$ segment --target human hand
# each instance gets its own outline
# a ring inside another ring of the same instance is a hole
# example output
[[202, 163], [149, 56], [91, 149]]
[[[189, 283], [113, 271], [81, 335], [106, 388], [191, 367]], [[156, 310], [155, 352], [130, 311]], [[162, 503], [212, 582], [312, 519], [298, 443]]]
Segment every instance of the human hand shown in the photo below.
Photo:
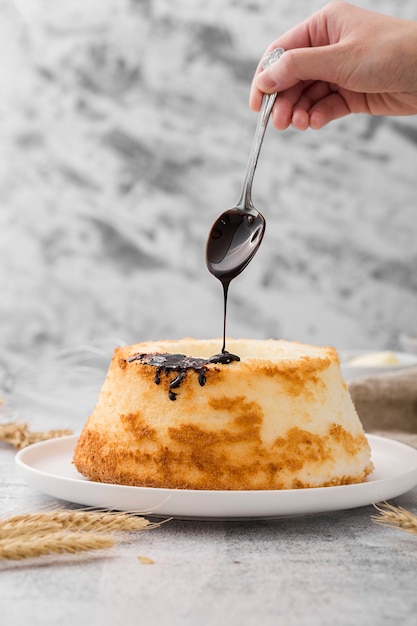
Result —
[[417, 114], [417, 22], [399, 19], [364, 10], [344, 2], [333, 1], [301, 23], [285, 33], [268, 46], [266, 53], [277, 47], [283, 47], [286, 51], [280, 59], [263, 71], [260, 63], [257, 69], [252, 83], [250, 105], [253, 110], [259, 111], [264, 93], [279, 92], [272, 114], [272, 122], [277, 129], [282, 130], [291, 125], [300, 130], [321, 128], [331, 121], [351, 113], [366, 113], [374, 115], [408, 115]]

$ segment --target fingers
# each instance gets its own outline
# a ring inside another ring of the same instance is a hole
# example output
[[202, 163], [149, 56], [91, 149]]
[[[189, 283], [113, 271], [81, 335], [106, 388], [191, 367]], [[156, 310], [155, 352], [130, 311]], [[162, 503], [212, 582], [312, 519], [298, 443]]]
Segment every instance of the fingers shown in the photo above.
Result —
[[336, 44], [315, 48], [302, 48], [286, 51], [279, 60], [263, 71], [259, 71], [254, 77], [250, 97], [250, 105], [253, 110], [259, 110], [264, 93], [278, 92], [278, 97], [275, 104], [272, 117], [273, 125], [279, 130], [285, 130], [290, 124], [301, 131], [309, 127], [320, 128], [331, 121], [351, 112], [342, 94], [344, 90], [333, 88], [343, 80], [340, 74], [343, 64], [338, 61], [343, 49]]
[[301, 97], [303, 89], [303, 84], [300, 83], [292, 88], [280, 94], [279, 94], [274, 106], [272, 114], [272, 122], [275, 128], [279, 130], [285, 130], [290, 124], [291, 126], [294, 111], [294, 107]]
[[[287, 52], [292, 50], [311, 46], [310, 29], [315, 18], [314, 14], [312, 18], [308, 19], [292, 28], [268, 46], [261, 58], [254, 75], [251, 88], [249, 104], [252, 109], [256, 111], [260, 111], [263, 93], [266, 91], [258, 86], [258, 76], [264, 72], [262, 65], [262, 59], [273, 50], [280, 47], [287, 51], [271, 66], [281, 62], [286, 55], [288, 57]], [[271, 91], [278, 91], [273, 89]]]
[[[264, 93], [272, 93], [280, 90], [277, 85], [275, 77], [276, 75], [276, 66], [283, 61], [284, 57], [288, 56], [287, 50], [278, 60], [273, 63], [265, 70], [262, 67], [262, 61], [259, 63], [252, 81], [249, 102], [251, 108], [256, 111], [260, 110], [262, 99]], [[262, 58], [263, 58], [276, 47], [281, 47], [277, 41], [266, 50]], [[293, 83], [294, 85], [299, 81], [295, 76]], [[283, 68], [279, 68], [280, 73]], [[291, 86], [289, 83], [287, 87]]]
[[259, 67], [253, 78], [249, 100], [250, 107], [255, 111], [260, 110], [263, 93], [284, 92], [300, 84], [304, 85], [316, 81], [338, 83], [340, 68], [338, 61], [340, 50], [336, 44], [315, 48], [299, 48], [287, 51], [274, 63], [264, 70]]
[[[330, 122], [352, 113], [347, 103], [340, 93], [332, 93], [314, 104], [309, 111], [309, 124], [310, 128], [317, 130], [321, 128]], [[297, 112], [294, 110], [293, 119], [295, 115], [294, 125], [296, 125], [297, 119]]]
[[284, 130], [290, 126], [302, 131], [308, 128], [319, 129], [334, 120], [349, 114], [353, 111], [350, 102], [350, 92], [333, 91], [327, 83], [315, 82], [303, 90], [296, 86], [278, 95], [272, 114], [272, 124], [279, 130]]
[[317, 81], [312, 84], [302, 92], [298, 100], [294, 103], [291, 122], [294, 127], [300, 130], [305, 130], [309, 127], [316, 129], [322, 128], [326, 124], [351, 112], [346, 102], [340, 93], [330, 85], [321, 81]]
[[267, 93], [285, 91], [300, 81], [321, 81], [339, 84], [342, 79], [341, 70], [345, 65], [344, 57], [340, 58], [342, 53], [341, 46], [337, 44], [324, 46], [313, 48], [300, 48], [286, 51], [279, 60], [258, 74], [256, 78], [256, 86], [262, 91]]

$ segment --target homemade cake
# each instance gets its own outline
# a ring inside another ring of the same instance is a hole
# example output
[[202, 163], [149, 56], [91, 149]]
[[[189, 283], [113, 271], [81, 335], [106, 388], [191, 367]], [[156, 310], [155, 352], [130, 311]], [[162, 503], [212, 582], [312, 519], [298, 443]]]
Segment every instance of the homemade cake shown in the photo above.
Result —
[[210, 362], [210, 357], [219, 350], [220, 340], [184, 340], [147, 342], [116, 349], [97, 403], [82, 432], [75, 449], [74, 464], [82, 474], [94, 481], [149, 487], [216, 490], [292, 489], [349, 484], [363, 481], [373, 469], [368, 442], [341, 374], [338, 356], [334, 349], [278, 340], [228, 340], [227, 348], [241, 358], [228, 363]]

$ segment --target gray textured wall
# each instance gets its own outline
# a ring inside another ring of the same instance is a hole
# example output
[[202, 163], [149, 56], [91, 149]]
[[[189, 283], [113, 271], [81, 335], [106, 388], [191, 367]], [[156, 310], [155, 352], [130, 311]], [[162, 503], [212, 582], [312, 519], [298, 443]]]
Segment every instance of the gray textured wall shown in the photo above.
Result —
[[[220, 336], [222, 331], [222, 286], [205, 270], [204, 249], [209, 228], [219, 213], [237, 201], [256, 120], [247, 103], [251, 78], [260, 55], [271, 40], [324, 3], [314, 0], [275, 0], [188, 2], [184, 0], [113, 1], [0, 0], [0, 362], [15, 370], [71, 347], [100, 345], [110, 349], [118, 342], [187, 336]], [[320, 132], [268, 129], [254, 184], [254, 201], [268, 221], [263, 245], [248, 270], [231, 285], [228, 330], [229, 336], [280, 337], [343, 347], [396, 347], [399, 330], [416, 327], [417, 292], [416, 181], [417, 118], [352, 117], [339, 120]], [[406, 18], [417, 19], [417, 6], [414, 0], [362, 0], [355, 4]]]

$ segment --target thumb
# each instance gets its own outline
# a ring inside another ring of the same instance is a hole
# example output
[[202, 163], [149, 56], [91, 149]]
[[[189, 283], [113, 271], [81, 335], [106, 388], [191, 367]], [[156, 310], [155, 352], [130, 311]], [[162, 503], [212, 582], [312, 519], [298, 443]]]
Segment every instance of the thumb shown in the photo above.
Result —
[[268, 93], [275, 92], [281, 92], [295, 85], [301, 81], [324, 81], [338, 84], [341, 64], [341, 48], [336, 44], [318, 47], [300, 48], [288, 50], [282, 55], [280, 59], [259, 73], [257, 77], [257, 86], [260, 90]]

